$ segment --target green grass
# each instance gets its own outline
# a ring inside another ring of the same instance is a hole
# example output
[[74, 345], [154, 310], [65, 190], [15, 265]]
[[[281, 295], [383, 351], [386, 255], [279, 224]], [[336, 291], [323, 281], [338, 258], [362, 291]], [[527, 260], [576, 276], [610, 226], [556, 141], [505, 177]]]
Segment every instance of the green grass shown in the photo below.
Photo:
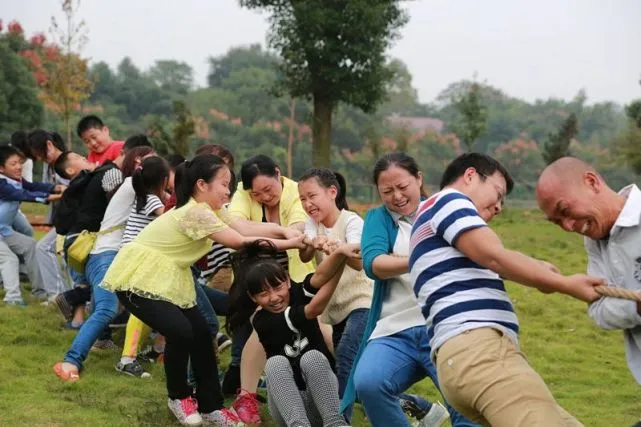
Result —
[[[88, 359], [80, 383], [64, 384], [52, 373], [52, 365], [61, 359], [74, 336], [74, 332], [61, 330], [61, 320], [52, 308], [33, 303], [25, 309], [0, 306], [0, 425], [60, 426], [95, 425], [121, 426], [144, 425], [174, 425], [166, 407], [164, 377], [161, 366], [151, 366], [152, 380], [141, 380], [123, 376], [115, 372], [114, 367], [119, 355], [115, 353], [92, 353]], [[521, 345], [531, 364], [542, 376], [561, 405], [587, 426], [630, 426], [641, 418], [640, 388], [633, 380], [625, 362], [622, 333], [602, 331], [595, 327], [587, 315], [585, 304], [559, 295], [545, 295], [535, 290], [509, 283], [508, 287], [521, 322]], [[534, 211], [508, 210], [493, 225], [507, 246], [555, 263], [566, 273], [583, 272], [585, 265], [585, 256], [580, 237], [566, 233], [543, 221], [542, 216]], [[411, 389], [433, 400], [439, 398], [430, 381], [423, 381]], [[354, 425], [366, 425], [361, 408], [357, 407]], [[228, 364], [228, 355], [223, 355], [222, 365]], [[122, 334], [118, 333], [115, 338], [122, 342]], [[264, 407], [263, 419], [269, 420]], [[267, 421], [264, 425], [274, 425]]]

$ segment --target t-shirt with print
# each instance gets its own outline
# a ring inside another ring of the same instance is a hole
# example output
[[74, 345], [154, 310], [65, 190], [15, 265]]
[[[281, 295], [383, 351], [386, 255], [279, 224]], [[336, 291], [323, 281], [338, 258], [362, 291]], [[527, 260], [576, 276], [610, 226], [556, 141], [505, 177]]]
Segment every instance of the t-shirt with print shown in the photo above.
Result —
[[519, 323], [511, 301], [498, 274], [476, 263], [467, 257], [456, 248], [456, 241], [461, 235], [474, 229], [487, 226], [469, 197], [451, 188], [435, 194], [419, 205], [410, 240], [410, 278], [427, 324], [432, 355], [449, 339], [471, 329], [487, 327], [501, 330], [518, 345]]
[[[350, 215], [346, 222], [345, 234], [346, 242], [350, 244], [360, 243], [363, 229], [364, 221], [359, 215]], [[306, 236], [312, 239], [319, 235], [329, 235], [333, 228], [327, 228], [321, 223], [316, 223], [313, 219], [309, 218], [305, 223], [305, 227], [304, 231]]]
[[301, 390], [306, 389], [300, 368], [300, 359], [305, 352], [316, 349], [325, 355], [334, 370], [334, 360], [325, 342], [317, 319], [306, 319], [304, 307], [309, 303], [317, 291], [311, 286], [310, 281], [313, 274], [309, 274], [305, 279], [303, 284], [291, 282], [289, 306], [281, 313], [272, 313], [263, 309], [256, 312], [252, 318], [252, 324], [266, 353], [268, 358], [278, 355], [285, 356], [291, 364], [297, 386]]
[[150, 193], [147, 197], [145, 206], [139, 212], [136, 208], [136, 201], [133, 205], [128, 218], [126, 224], [122, 241], [122, 245], [130, 242], [150, 223], [158, 216], [153, 212], [160, 208], [165, 208], [159, 197]]
[[124, 141], [114, 141], [101, 153], [97, 153], [90, 151], [87, 157], [88, 161], [98, 166], [103, 164], [108, 161], [113, 161], [117, 159], [120, 155], [122, 151], [124, 145]]

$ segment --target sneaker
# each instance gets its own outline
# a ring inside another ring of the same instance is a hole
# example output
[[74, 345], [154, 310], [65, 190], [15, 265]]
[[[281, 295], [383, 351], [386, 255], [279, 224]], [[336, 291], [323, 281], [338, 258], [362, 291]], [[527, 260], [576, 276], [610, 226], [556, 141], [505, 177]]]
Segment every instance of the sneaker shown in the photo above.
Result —
[[221, 408], [223, 409], [218, 410], [208, 413], [201, 413], [201, 416], [205, 425], [212, 424], [216, 426], [225, 427], [238, 427], [243, 425], [242, 421], [234, 411], [233, 409]]
[[129, 317], [129, 312], [125, 310], [120, 313], [110, 322], [109, 327], [112, 328], [125, 328], [127, 324]]
[[96, 351], [117, 350], [121, 350], [121, 348], [116, 345], [113, 340], [109, 339], [106, 339], [102, 340], [96, 340], [92, 347], [91, 346], [91, 351]]
[[447, 410], [440, 402], [435, 402], [437, 403], [433, 403], [429, 411], [423, 418], [419, 420], [418, 427], [439, 427], [445, 423], [449, 418], [449, 414]]
[[27, 305], [25, 301], [21, 300], [12, 300], [10, 301], [5, 301], [5, 303], [7, 306], [11, 306], [26, 307]]
[[74, 311], [74, 307], [70, 304], [63, 293], [56, 296], [53, 300], [53, 304], [64, 318], [66, 322], [70, 322], [73, 318]]
[[248, 392], [244, 390], [240, 390], [236, 399], [233, 404], [233, 408], [242, 422], [246, 424], [261, 424], [259, 405], [256, 394]]
[[162, 363], [162, 359], [163, 353], [158, 352], [154, 350], [152, 346], [148, 346], [147, 348], [137, 354], [137, 359], [148, 363]]
[[227, 336], [223, 334], [219, 334], [217, 338], [217, 345], [218, 351], [219, 353], [231, 346], [232, 342], [232, 340]]
[[399, 398], [399, 403], [402, 409], [408, 416], [419, 420], [425, 417], [431, 408], [432, 404], [431, 403], [416, 395], [403, 393]]
[[198, 411], [197, 402], [193, 397], [190, 396], [183, 399], [173, 399], [168, 398], [168, 407], [180, 423], [187, 426], [198, 426], [202, 425], [203, 420]]
[[124, 363], [120, 362], [120, 361], [116, 364], [115, 369], [119, 372], [135, 377], [142, 378], [151, 378], [151, 374], [145, 371], [141, 364], [136, 360], [132, 361], [134, 362]]

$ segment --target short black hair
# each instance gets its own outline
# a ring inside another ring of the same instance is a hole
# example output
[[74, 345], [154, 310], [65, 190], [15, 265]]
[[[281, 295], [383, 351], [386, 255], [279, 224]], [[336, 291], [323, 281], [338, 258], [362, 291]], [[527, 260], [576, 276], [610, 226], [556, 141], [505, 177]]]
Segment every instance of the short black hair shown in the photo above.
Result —
[[504, 178], [506, 182], [506, 193], [509, 194], [512, 190], [514, 186], [514, 181], [505, 167], [497, 160], [487, 154], [472, 152], [462, 154], [459, 156], [448, 165], [442, 177], [440, 184], [440, 189], [452, 184], [460, 177], [464, 174], [467, 169], [471, 167], [475, 169], [480, 176], [482, 180], [498, 171]]
[[170, 167], [171, 170], [175, 170], [179, 165], [185, 162], [185, 157], [179, 154], [167, 154], [164, 158], [168, 163]]
[[82, 118], [79, 122], [77, 126], [77, 133], [79, 137], [82, 137], [82, 134], [86, 131], [93, 128], [98, 129], [103, 129], [104, 125], [103, 121], [97, 116], [93, 115], [89, 115]]
[[0, 166], [4, 167], [4, 166], [8, 159], [14, 155], [17, 155], [23, 159], [25, 158], [24, 154], [17, 148], [7, 144], [0, 146]]
[[126, 152], [134, 148], [144, 146], [154, 148], [151, 142], [147, 136], [143, 134], [136, 134], [138, 135], [133, 135], [128, 138], [125, 142], [121, 151]]
[[66, 168], [69, 156], [73, 152], [69, 151], [64, 151], [66, 152], [61, 153], [57, 159], [54, 164], [54, 169], [57, 174], [61, 177], [67, 179], [71, 178], [66, 172]]

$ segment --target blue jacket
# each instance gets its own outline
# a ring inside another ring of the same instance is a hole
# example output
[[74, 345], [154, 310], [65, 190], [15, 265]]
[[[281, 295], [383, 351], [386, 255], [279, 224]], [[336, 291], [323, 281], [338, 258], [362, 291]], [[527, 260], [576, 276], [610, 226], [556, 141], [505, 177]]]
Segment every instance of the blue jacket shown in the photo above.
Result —
[[368, 319], [358, 353], [353, 362], [349, 378], [343, 396], [341, 404], [341, 413], [355, 402], [356, 394], [353, 378], [356, 367], [381, 314], [383, 302], [388, 290], [388, 280], [383, 280], [375, 276], [373, 269], [373, 261], [377, 256], [392, 253], [398, 233], [398, 226], [384, 205], [371, 210], [366, 214], [361, 241], [361, 252], [363, 267], [368, 277], [374, 280], [374, 293]]
[[0, 174], [0, 235], [5, 236], [9, 236], [14, 232], [13, 225], [18, 214], [20, 205], [22, 201], [44, 203], [49, 195], [56, 188], [53, 184], [33, 182], [33, 183], [25, 180], [17, 181]]

